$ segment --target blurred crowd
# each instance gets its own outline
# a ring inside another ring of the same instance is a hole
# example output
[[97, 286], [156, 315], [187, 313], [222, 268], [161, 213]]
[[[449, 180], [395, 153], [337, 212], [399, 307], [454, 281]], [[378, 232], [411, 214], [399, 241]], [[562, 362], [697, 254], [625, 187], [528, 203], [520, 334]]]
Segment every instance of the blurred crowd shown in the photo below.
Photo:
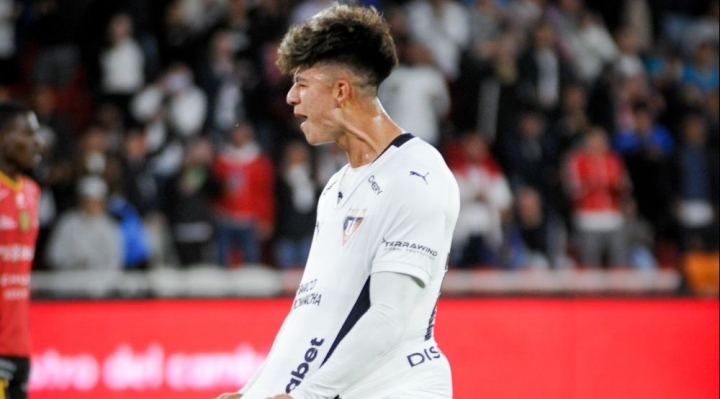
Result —
[[[720, 14], [718, 1], [663, 0], [360, 0], [381, 10], [389, 21], [401, 63], [378, 91], [387, 112], [401, 127], [439, 148], [458, 180], [462, 204], [450, 265], [457, 268], [675, 268], [683, 255], [718, 251], [718, 30]], [[40, 119], [43, 160], [32, 173], [42, 186], [41, 227], [35, 269], [104, 268], [146, 268], [161, 264], [187, 267], [201, 263], [231, 267], [254, 262], [285, 268], [303, 267], [314, 229], [316, 197], [329, 177], [346, 163], [345, 154], [334, 146], [308, 147], [284, 98], [292, 82], [274, 66], [276, 47], [289, 26], [303, 21], [330, 3], [325, 0], [0, 0], [0, 99], [26, 102]]]

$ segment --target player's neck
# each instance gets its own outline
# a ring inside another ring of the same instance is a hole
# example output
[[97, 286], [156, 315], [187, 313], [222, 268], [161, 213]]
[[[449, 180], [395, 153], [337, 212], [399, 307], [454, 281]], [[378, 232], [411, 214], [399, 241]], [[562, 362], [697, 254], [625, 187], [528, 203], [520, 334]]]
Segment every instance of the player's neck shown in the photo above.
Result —
[[402, 131], [389, 117], [377, 100], [371, 104], [367, 104], [345, 112], [343, 121], [344, 133], [337, 139], [337, 144], [345, 150], [351, 167], [356, 168], [373, 162]]
[[0, 174], [5, 178], [11, 180], [9, 181], [17, 182], [19, 178], [20, 172], [18, 168], [10, 164], [4, 159], [0, 159]]

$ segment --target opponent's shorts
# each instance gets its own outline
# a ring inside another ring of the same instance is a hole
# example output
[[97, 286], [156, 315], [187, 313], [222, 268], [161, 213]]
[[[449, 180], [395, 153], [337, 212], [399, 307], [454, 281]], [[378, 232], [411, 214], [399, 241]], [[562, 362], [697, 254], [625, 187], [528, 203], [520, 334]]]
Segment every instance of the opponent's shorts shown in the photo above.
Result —
[[25, 357], [20, 357], [0, 356], [0, 399], [27, 399], [27, 388], [29, 376], [30, 364], [29, 359]]
[[452, 383], [451, 370], [448, 360], [433, 340], [398, 349], [386, 361], [339, 396], [340, 399], [452, 399]]

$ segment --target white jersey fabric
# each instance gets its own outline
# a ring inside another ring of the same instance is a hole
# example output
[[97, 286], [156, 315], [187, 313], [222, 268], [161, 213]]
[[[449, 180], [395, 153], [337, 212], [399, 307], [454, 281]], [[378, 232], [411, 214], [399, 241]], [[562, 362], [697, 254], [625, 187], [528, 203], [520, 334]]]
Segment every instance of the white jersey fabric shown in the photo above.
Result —
[[365, 168], [358, 171], [352, 184], [343, 183], [349, 164], [330, 179], [319, 199], [317, 221], [312, 246], [302, 280], [290, 312], [283, 324], [263, 366], [240, 392], [244, 399], [265, 399], [281, 393], [290, 394], [323, 366], [343, 339], [370, 307], [370, 286], [373, 273], [392, 272], [414, 277], [424, 288], [397, 345], [378, 359], [376, 368], [355, 376], [337, 397], [343, 399], [385, 399], [411, 392], [427, 392], [429, 397], [451, 397], [452, 388], [449, 364], [433, 338], [437, 301], [444, 276], [453, 233], [459, 211], [459, 197], [457, 183], [438, 151], [426, 142], [406, 133], [396, 138], [380, 157]]

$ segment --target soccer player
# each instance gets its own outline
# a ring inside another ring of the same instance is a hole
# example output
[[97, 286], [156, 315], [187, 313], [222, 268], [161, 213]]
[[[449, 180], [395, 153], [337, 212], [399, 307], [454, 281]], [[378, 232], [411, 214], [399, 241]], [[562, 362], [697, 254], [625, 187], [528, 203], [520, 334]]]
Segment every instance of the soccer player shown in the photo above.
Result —
[[389, 118], [377, 98], [377, 88], [396, 64], [396, 53], [386, 22], [374, 9], [333, 4], [303, 24], [290, 29], [279, 47], [277, 64], [284, 73], [294, 74], [294, 83], [287, 96], [309, 144], [335, 143], [345, 150], [350, 162], [329, 180], [319, 198], [317, 219], [311, 250], [292, 308], [279, 332], [264, 364], [238, 393], [220, 395], [219, 399], [439, 399], [452, 397], [451, 369], [433, 336], [437, 300], [445, 273], [452, 235], [459, 211], [458, 186], [442, 157], [431, 145], [402, 130]]
[[0, 399], [25, 399], [27, 395], [27, 384], [29, 376], [29, 321], [28, 317], [30, 272], [35, 250], [35, 246], [38, 230], [37, 208], [40, 192], [38, 185], [20, 172], [31, 168], [38, 161], [40, 146], [36, 138], [38, 123], [33, 113], [26, 107], [13, 103], [0, 103]]

